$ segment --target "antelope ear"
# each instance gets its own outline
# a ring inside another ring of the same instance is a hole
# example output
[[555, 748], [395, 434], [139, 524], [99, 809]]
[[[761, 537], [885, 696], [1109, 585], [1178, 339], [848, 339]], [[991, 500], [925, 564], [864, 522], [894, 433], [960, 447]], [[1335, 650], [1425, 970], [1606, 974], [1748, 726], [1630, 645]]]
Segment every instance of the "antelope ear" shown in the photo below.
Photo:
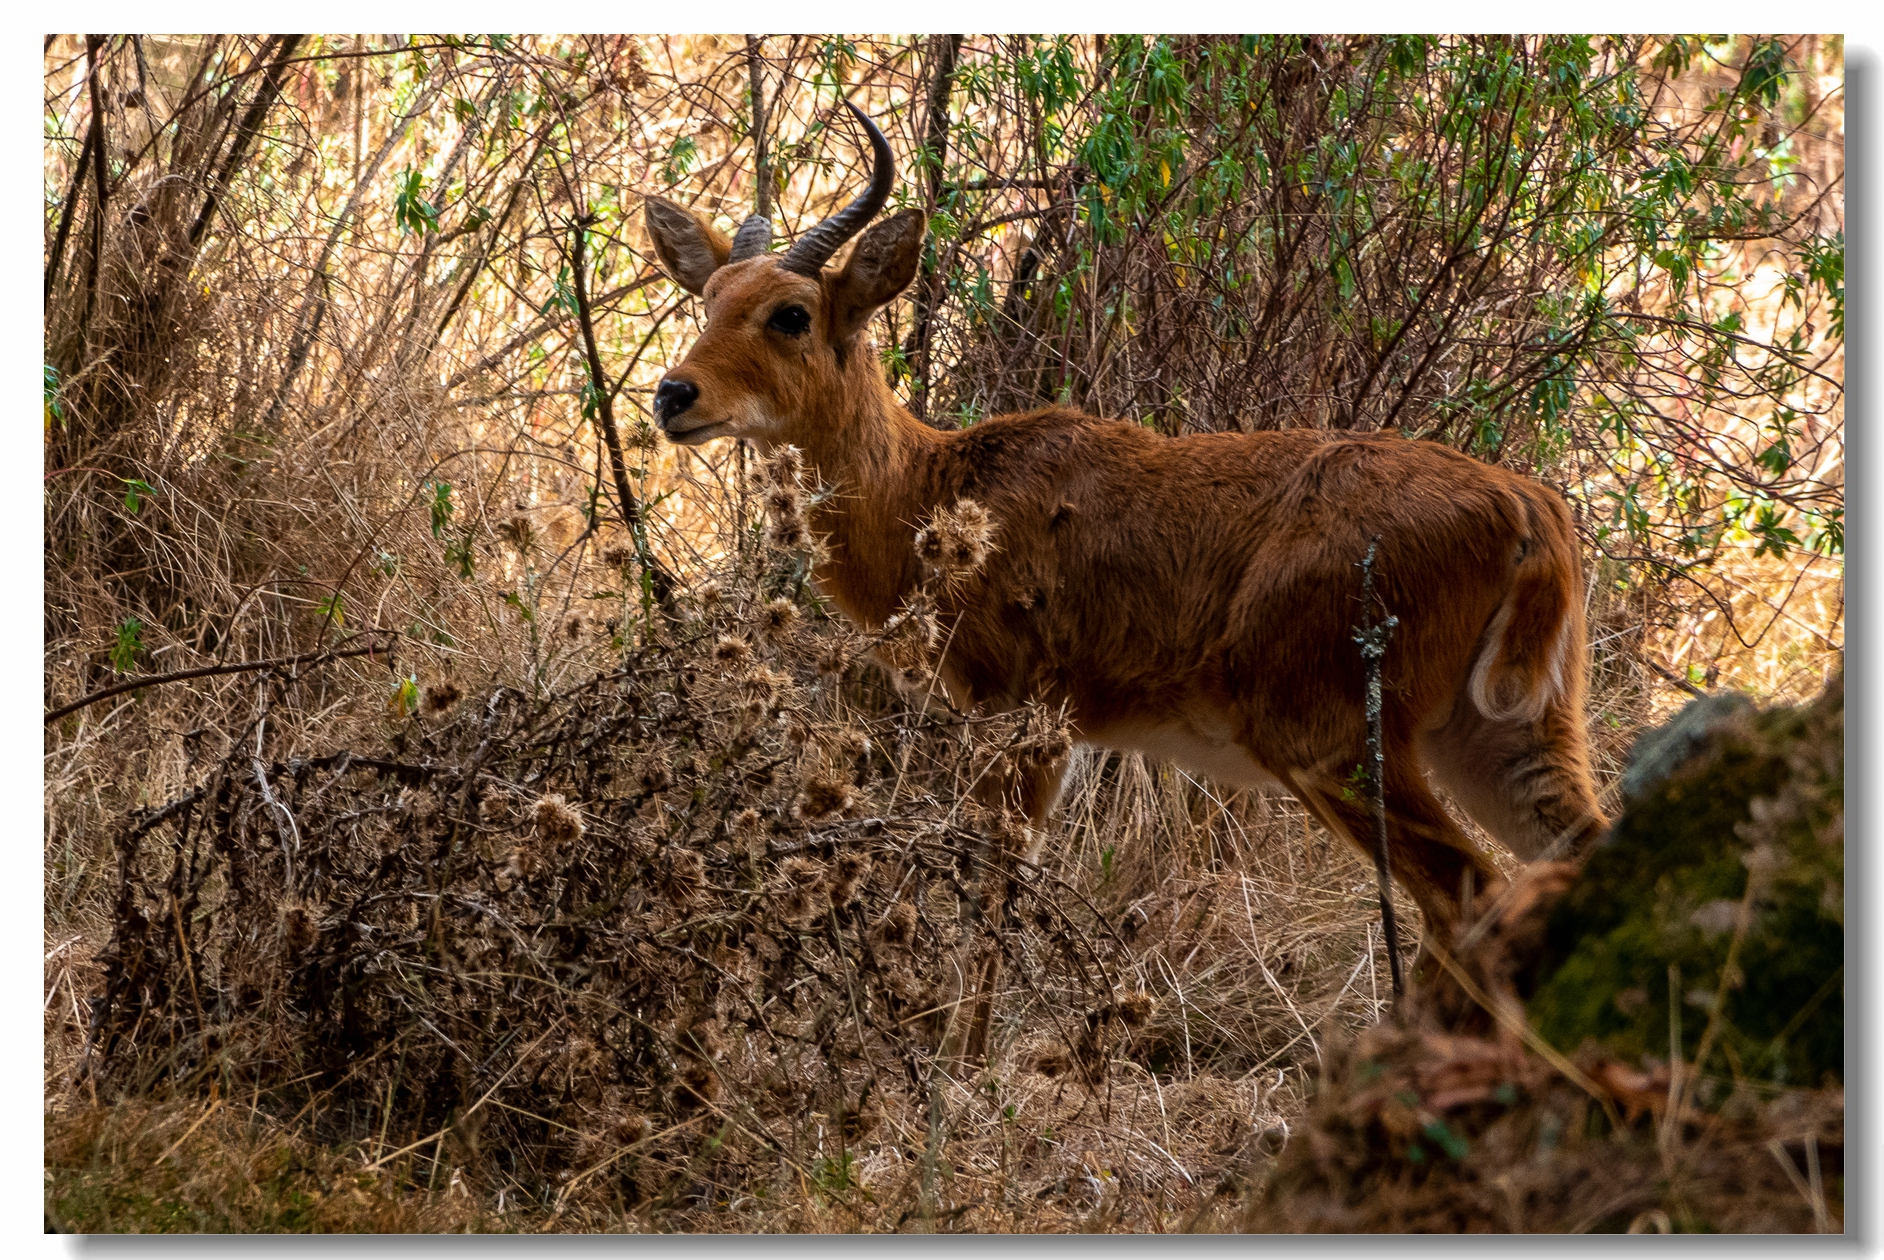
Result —
[[667, 274], [689, 292], [700, 295], [713, 272], [726, 263], [731, 250], [731, 241], [701, 216], [662, 198], [648, 197], [645, 201], [647, 227], [661, 263]]
[[832, 288], [833, 342], [843, 342], [856, 333], [877, 309], [895, 298], [911, 281], [919, 265], [927, 218], [921, 209], [907, 209], [871, 227], [857, 243]]

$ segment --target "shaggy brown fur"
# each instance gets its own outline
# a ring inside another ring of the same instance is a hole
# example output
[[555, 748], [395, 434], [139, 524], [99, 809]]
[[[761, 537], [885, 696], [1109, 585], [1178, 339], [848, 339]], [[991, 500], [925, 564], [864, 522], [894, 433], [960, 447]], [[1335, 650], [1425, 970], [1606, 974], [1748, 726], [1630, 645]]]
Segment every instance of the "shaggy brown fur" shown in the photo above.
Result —
[[[957, 706], [1006, 709], [1031, 699], [1068, 709], [1081, 741], [1158, 755], [1229, 784], [1281, 783], [1336, 833], [1364, 846], [1372, 834], [1367, 793], [1352, 780], [1365, 750], [1364, 668], [1350, 631], [1361, 619], [1358, 562], [1378, 535], [1376, 582], [1384, 609], [1400, 618], [1384, 663], [1387, 789], [1391, 869], [1424, 910], [1429, 932], [1443, 942], [1457, 926], [1468, 871], [1480, 896], [1499, 885], [1496, 869], [1435, 800], [1426, 771], [1518, 856], [1576, 852], [1602, 829], [1582, 731], [1587, 661], [1580, 568], [1571, 517], [1561, 497], [1534, 481], [1428, 442], [1312, 431], [1168, 437], [1059, 407], [991, 418], [960, 432], [937, 432], [905, 412], [880, 376], [862, 327], [914, 274], [924, 227], [921, 211], [903, 211], [867, 231], [845, 264], [810, 280], [761, 257], [725, 265], [728, 241], [695, 217], [650, 203], [649, 226], [680, 282], [705, 294], [708, 329], [663, 384], [662, 428], [684, 445], [728, 435], [802, 448], [810, 475], [834, 491], [811, 516], [829, 551], [816, 576], [847, 617], [870, 629], [892, 616], [923, 576], [912, 539], [935, 511], [970, 498], [994, 519], [993, 555], [939, 609], [948, 646], [940, 676]], [[1038, 767], [1016, 801], [1037, 822], [1057, 795], [1063, 763]]]

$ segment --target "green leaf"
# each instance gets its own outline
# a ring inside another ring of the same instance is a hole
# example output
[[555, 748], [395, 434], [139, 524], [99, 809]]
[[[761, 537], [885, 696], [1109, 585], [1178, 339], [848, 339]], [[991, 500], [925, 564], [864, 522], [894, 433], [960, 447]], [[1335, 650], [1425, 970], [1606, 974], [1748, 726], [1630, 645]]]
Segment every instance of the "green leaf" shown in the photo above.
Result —
[[1759, 540], [1755, 550], [1755, 557], [1766, 555], [1783, 556], [1789, 548], [1801, 544], [1798, 535], [1783, 523], [1783, 509], [1780, 505], [1768, 503], [1759, 506], [1750, 530]]
[[679, 136], [671, 142], [661, 168], [661, 176], [666, 184], [673, 185], [691, 171], [698, 156], [698, 145], [692, 136]]
[[517, 610], [526, 622], [535, 622], [535, 612], [519, 596], [515, 591], [503, 593], [502, 601]]
[[440, 538], [449, 524], [455, 509], [452, 500], [452, 487], [450, 483], [442, 481], [434, 481], [429, 483], [431, 494], [429, 505], [431, 520], [431, 530], [434, 538]]
[[1436, 1119], [1423, 1126], [1422, 1133], [1445, 1151], [1448, 1156], [1454, 1160], [1463, 1159], [1469, 1150], [1468, 1143], [1460, 1136], [1451, 1130], [1443, 1120]]
[[58, 396], [60, 387], [58, 370], [48, 363], [44, 368], [44, 406], [46, 421], [46, 428], [50, 429], [52, 422], [57, 420], [64, 424], [64, 410]]
[[1831, 556], [1842, 556], [1844, 552], [1843, 518], [1844, 508], [1833, 508], [1820, 517], [1808, 513], [1808, 520], [1812, 526], [1805, 544], [1816, 553]]
[[116, 626], [116, 641], [109, 650], [109, 661], [114, 671], [120, 673], [130, 672], [143, 648], [141, 640], [142, 623], [137, 617], [128, 617]]
[[120, 478], [126, 487], [123, 506], [132, 514], [138, 513], [142, 507], [143, 498], [154, 494], [153, 488], [146, 482], [137, 478]]
[[415, 168], [408, 168], [395, 179], [394, 220], [402, 234], [410, 232], [432, 234], [438, 232], [438, 210], [422, 196], [423, 174]]
[[474, 576], [475, 555], [473, 543], [469, 530], [447, 544], [444, 554], [446, 562], [457, 566], [461, 578], [468, 580]]
[[397, 682], [389, 705], [396, 717], [403, 718], [417, 711], [420, 697], [416, 676], [409, 676]]

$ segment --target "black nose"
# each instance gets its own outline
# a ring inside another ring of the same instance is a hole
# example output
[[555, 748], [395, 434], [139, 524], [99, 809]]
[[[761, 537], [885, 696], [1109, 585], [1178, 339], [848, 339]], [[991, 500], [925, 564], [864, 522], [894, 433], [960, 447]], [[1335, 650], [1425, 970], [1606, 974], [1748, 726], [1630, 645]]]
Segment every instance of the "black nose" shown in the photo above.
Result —
[[684, 412], [696, 401], [699, 392], [697, 386], [691, 382], [669, 378], [662, 381], [655, 394], [655, 408], [657, 420], [664, 427], [677, 416]]

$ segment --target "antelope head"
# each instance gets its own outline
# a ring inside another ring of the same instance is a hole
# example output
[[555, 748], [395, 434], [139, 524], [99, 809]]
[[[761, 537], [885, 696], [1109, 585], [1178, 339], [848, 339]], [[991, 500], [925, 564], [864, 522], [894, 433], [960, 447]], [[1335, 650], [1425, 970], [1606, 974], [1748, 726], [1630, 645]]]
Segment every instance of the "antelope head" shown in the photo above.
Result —
[[705, 300], [705, 330], [681, 362], [668, 372], [655, 393], [656, 422], [672, 442], [694, 446], [719, 437], [744, 437], [765, 448], [787, 442], [812, 451], [829, 448], [841, 429], [864, 418], [889, 394], [870, 353], [859, 353], [863, 330], [874, 312], [895, 297], [913, 279], [920, 257], [926, 217], [920, 209], [905, 210], [865, 231], [842, 267], [826, 268], [833, 255], [874, 217], [888, 200], [894, 180], [893, 156], [880, 130], [856, 106], [848, 106], [870, 135], [874, 175], [866, 192], [841, 211], [816, 225], [782, 254], [769, 253], [772, 225], [762, 213], [749, 216], [730, 241], [700, 216], [661, 198], [646, 199], [647, 224], [661, 263], [676, 283]]

